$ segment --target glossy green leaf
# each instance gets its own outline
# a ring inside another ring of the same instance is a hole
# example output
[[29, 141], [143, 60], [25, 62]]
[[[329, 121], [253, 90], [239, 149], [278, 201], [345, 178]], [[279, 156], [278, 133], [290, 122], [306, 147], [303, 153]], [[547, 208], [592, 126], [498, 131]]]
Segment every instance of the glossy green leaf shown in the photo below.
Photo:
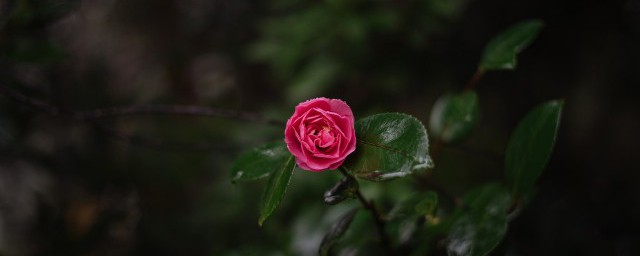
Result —
[[397, 113], [384, 113], [374, 115], [358, 120], [355, 125], [358, 144], [356, 150], [345, 165], [350, 173], [358, 177], [374, 181], [379, 181], [402, 177], [433, 166], [428, 150], [428, 138], [426, 130], [420, 121], [409, 115]]
[[459, 94], [448, 94], [439, 98], [435, 104], [431, 113], [430, 126], [431, 135], [440, 139], [445, 142], [454, 142], [459, 140], [468, 134], [477, 121], [479, 115], [479, 111], [477, 94], [473, 91], [466, 91]]
[[283, 141], [271, 143], [253, 149], [243, 154], [236, 159], [232, 167], [231, 174], [231, 182], [242, 182], [251, 181], [266, 177], [277, 170], [286, 159], [291, 155]]
[[467, 193], [462, 199], [462, 208], [458, 209], [449, 228], [449, 233], [447, 237], [447, 251], [449, 255], [487, 255], [499, 244], [507, 230], [508, 225], [507, 216], [507, 211], [511, 203], [511, 197], [507, 190], [501, 186], [496, 184], [489, 184], [473, 190]]
[[285, 194], [286, 190], [288, 186], [293, 172], [295, 168], [295, 160], [292, 155], [285, 161], [283, 161], [275, 172], [271, 175], [264, 192], [262, 196], [262, 200], [260, 213], [260, 217], [258, 221], [260, 227], [269, 216], [270, 216], [280, 203]]
[[345, 214], [335, 223], [331, 227], [329, 231], [325, 236], [322, 241], [319, 252], [320, 252], [320, 255], [328, 255], [329, 251], [334, 244], [345, 234], [358, 210], [357, 208], [350, 211]]
[[356, 193], [359, 187], [359, 185], [353, 177], [349, 176], [343, 178], [337, 183], [329, 190], [325, 192], [324, 197], [324, 202], [330, 205], [334, 205], [343, 201], [348, 198], [355, 198]]
[[506, 179], [514, 194], [524, 194], [530, 192], [534, 187], [536, 181], [548, 162], [554, 146], [561, 116], [563, 104], [563, 100], [553, 100], [539, 105], [527, 114], [520, 122], [513, 133], [509, 142], [506, 153], [505, 165], [506, 171]]
[[530, 20], [513, 25], [490, 41], [486, 47], [479, 68], [482, 70], [507, 70], [514, 69], [517, 63], [516, 56], [535, 39], [543, 25], [542, 21], [536, 20]]

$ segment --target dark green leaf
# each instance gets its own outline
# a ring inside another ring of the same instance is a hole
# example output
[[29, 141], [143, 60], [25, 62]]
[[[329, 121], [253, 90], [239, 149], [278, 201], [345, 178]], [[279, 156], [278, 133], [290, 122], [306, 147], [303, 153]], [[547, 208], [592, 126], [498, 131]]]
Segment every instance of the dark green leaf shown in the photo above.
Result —
[[401, 219], [429, 215], [433, 214], [437, 206], [438, 198], [436, 193], [432, 191], [412, 194], [403, 200], [394, 207], [390, 213], [390, 219]]
[[374, 255], [379, 254], [382, 249], [380, 241], [378, 237], [374, 220], [371, 213], [367, 211], [358, 211], [355, 215], [348, 229], [345, 233], [334, 245], [331, 250], [331, 253], [337, 255]]
[[437, 207], [438, 202], [438, 198], [436, 193], [431, 191], [426, 193], [425, 192], [424, 198], [422, 198], [415, 207], [415, 210], [418, 215], [424, 216], [428, 215], [432, 215], [434, 214]]
[[422, 223], [424, 223], [425, 217], [432, 215], [435, 211], [437, 204], [437, 193], [430, 191], [426, 192], [416, 193], [409, 196], [396, 205], [389, 214], [389, 222], [387, 226], [392, 238], [396, 241], [397, 244], [405, 244], [412, 238]]
[[431, 113], [430, 123], [431, 135], [439, 138], [445, 142], [453, 142], [458, 140], [467, 135], [478, 119], [479, 113], [477, 94], [473, 91], [466, 91], [462, 93], [454, 95], [450, 94], [440, 97], [435, 104]]
[[539, 105], [526, 115], [520, 122], [512, 135], [507, 148], [505, 164], [506, 172], [506, 179], [514, 194], [524, 194], [529, 192], [533, 189], [537, 179], [545, 167], [549, 159], [554, 146], [561, 115], [563, 104], [563, 100], [554, 100]]
[[358, 120], [355, 125], [358, 143], [356, 151], [346, 164], [348, 171], [359, 177], [374, 181], [387, 180], [412, 174], [417, 171], [431, 167], [432, 163], [428, 150], [428, 138], [426, 130], [420, 121], [409, 115], [397, 113], [385, 113], [374, 115]]
[[327, 255], [332, 245], [333, 245], [345, 234], [358, 210], [358, 207], [348, 212], [341, 217], [338, 221], [332, 225], [328, 233], [324, 237], [319, 250], [321, 255]]
[[286, 160], [280, 166], [271, 176], [267, 184], [262, 197], [260, 216], [258, 223], [261, 226], [277, 207], [280, 203], [285, 194], [287, 188], [289, 184], [290, 179], [295, 168], [295, 161], [292, 155]]
[[330, 205], [333, 205], [339, 203], [348, 198], [354, 198], [359, 186], [356, 180], [353, 177], [349, 176], [342, 179], [333, 187], [329, 190], [325, 192], [324, 197], [324, 202]]
[[456, 212], [447, 237], [447, 251], [449, 255], [486, 255], [492, 251], [499, 243], [506, 232], [508, 226], [507, 215], [507, 211], [511, 203], [511, 197], [507, 190], [501, 186], [496, 184], [489, 184], [473, 190], [467, 193], [462, 200], [462, 208]]
[[492, 215], [498, 215], [504, 213], [506, 214], [511, 202], [510, 201], [511, 197], [506, 189], [502, 186], [498, 184], [492, 183], [474, 189], [468, 192], [462, 197], [461, 201], [462, 207], [471, 212], [481, 212], [488, 213]]
[[242, 182], [255, 180], [266, 177], [282, 166], [280, 165], [291, 155], [287, 149], [284, 142], [280, 141], [264, 145], [246, 152], [236, 159], [232, 167], [231, 174], [231, 181], [235, 183], [239, 181]]
[[517, 60], [516, 59], [518, 53], [519, 53], [531, 43], [536, 37], [543, 25], [542, 21], [536, 20], [522, 22], [512, 26], [491, 40], [485, 49], [479, 68], [482, 70], [504, 70], [515, 69]]

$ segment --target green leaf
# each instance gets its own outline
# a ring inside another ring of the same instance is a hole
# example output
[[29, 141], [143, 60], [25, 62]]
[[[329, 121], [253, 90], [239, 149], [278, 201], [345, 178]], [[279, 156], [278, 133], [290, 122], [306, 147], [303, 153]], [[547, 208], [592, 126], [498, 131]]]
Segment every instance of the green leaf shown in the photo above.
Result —
[[469, 133], [479, 117], [479, 111], [477, 95], [474, 91], [466, 91], [459, 94], [448, 94], [439, 98], [435, 104], [431, 113], [430, 123], [431, 135], [439, 138], [446, 143], [458, 141]]
[[235, 160], [231, 172], [231, 180], [233, 183], [251, 181], [263, 178], [276, 171], [287, 158], [291, 155], [287, 149], [286, 145], [283, 141], [279, 141], [260, 146], [244, 153]]
[[461, 203], [464, 208], [472, 212], [486, 212], [495, 215], [503, 213], [506, 214], [511, 202], [510, 200], [511, 196], [505, 188], [499, 184], [491, 183], [492, 184], [483, 185], [468, 192], [461, 198]]
[[479, 68], [482, 70], [510, 70], [516, 68], [516, 56], [536, 38], [543, 24], [540, 20], [530, 20], [513, 25], [490, 41], [486, 47]]
[[473, 190], [467, 193], [462, 199], [462, 208], [457, 210], [446, 240], [448, 255], [487, 255], [499, 244], [507, 230], [508, 225], [507, 216], [507, 211], [511, 203], [511, 197], [507, 190], [501, 186], [496, 184], [489, 184]]
[[324, 197], [324, 202], [330, 205], [334, 205], [343, 201], [348, 198], [355, 198], [356, 193], [358, 189], [359, 185], [353, 177], [349, 176], [342, 179], [333, 187], [329, 190], [325, 192]]
[[514, 194], [524, 194], [533, 190], [536, 181], [548, 162], [554, 146], [560, 121], [563, 104], [563, 100], [552, 100], [537, 106], [522, 119], [516, 128], [510, 139], [506, 152], [505, 169], [506, 167], [506, 179]]
[[434, 215], [438, 204], [438, 198], [436, 193], [431, 191], [426, 193], [425, 192], [424, 198], [422, 198], [414, 208], [417, 214], [422, 216], [433, 215]]
[[345, 234], [358, 210], [357, 208], [350, 211], [345, 214], [335, 223], [331, 227], [328, 233], [324, 237], [320, 246], [320, 255], [328, 255], [329, 251], [334, 244]]
[[394, 207], [390, 213], [390, 217], [393, 221], [393, 219], [401, 219], [421, 216], [432, 215], [437, 207], [438, 199], [437, 194], [432, 191], [427, 191], [429, 192], [416, 193], [409, 196], [403, 200]]
[[[415, 193], [400, 201], [392, 210], [389, 215], [389, 221], [387, 230], [392, 234], [392, 239], [396, 240], [396, 244], [404, 244], [411, 240], [415, 233], [419, 231], [420, 223], [423, 223], [426, 217], [434, 215], [437, 205], [437, 194], [431, 190], [427, 192]], [[421, 222], [420, 219], [424, 220]]]
[[288, 186], [293, 172], [295, 168], [295, 161], [292, 155], [286, 160], [280, 166], [271, 176], [263, 193], [260, 214], [258, 222], [261, 227], [265, 220], [270, 216], [280, 203], [285, 194], [286, 190]]
[[332, 247], [331, 252], [337, 255], [378, 255], [382, 248], [378, 237], [376, 227], [374, 224], [374, 220], [371, 213], [367, 211], [358, 211], [355, 215], [348, 229], [345, 233]]
[[368, 180], [379, 181], [402, 177], [433, 166], [428, 150], [428, 138], [426, 130], [420, 121], [409, 115], [397, 113], [385, 113], [374, 115], [358, 120], [355, 125], [358, 145], [356, 151], [349, 159], [345, 166], [351, 174]]

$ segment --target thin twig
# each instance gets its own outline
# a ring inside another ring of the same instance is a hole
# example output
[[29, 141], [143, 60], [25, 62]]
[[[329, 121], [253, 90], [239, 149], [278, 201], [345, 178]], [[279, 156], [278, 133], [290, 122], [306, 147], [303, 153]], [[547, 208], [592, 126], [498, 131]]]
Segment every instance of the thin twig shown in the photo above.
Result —
[[284, 122], [277, 120], [264, 117], [254, 113], [195, 106], [146, 105], [125, 107], [118, 107], [98, 109], [86, 111], [82, 111], [63, 109], [36, 98], [31, 97], [14, 90], [0, 83], [0, 93], [5, 95], [19, 103], [54, 116], [61, 116], [75, 120], [89, 123], [99, 131], [109, 136], [114, 139], [133, 144], [168, 149], [205, 151], [214, 150], [229, 150], [234, 148], [233, 146], [207, 143], [196, 143], [169, 141], [123, 133], [98, 122], [99, 119], [110, 117], [150, 114], [181, 115], [193, 115], [215, 117], [252, 122], [260, 122], [271, 125], [284, 126]]
[[[385, 223], [382, 218], [374, 203], [365, 199], [361, 192], [359, 188], [356, 191], [357, 198], [362, 205], [366, 209], [370, 212], [373, 217], [376, 227], [378, 233], [380, 237], [382, 245], [388, 256], [389, 255], [393, 255], [393, 250], [392, 252], [390, 240], [385, 230]], [[339, 170], [341, 174], [348, 178], [350, 177], [353, 178], [342, 166]]]
[[158, 114], [163, 115], [202, 116], [222, 118], [240, 121], [253, 122], [258, 122], [281, 127], [285, 125], [283, 121], [266, 117], [255, 113], [225, 109], [190, 105], [139, 105], [119, 107], [111, 107], [84, 111], [72, 110], [64, 110], [38, 99], [27, 96], [4, 85], [0, 84], [0, 93], [4, 94], [21, 103], [45, 112], [52, 115], [57, 115], [64, 114], [72, 118], [83, 121], [92, 120], [96, 120], [111, 117]]
[[[432, 170], [422, 175], [412, 175], [418, 182], [422, 186], [435, 191], [453, 204], [454, 206], [458, 204], [458, 201], [456, 197], [446, 189], [438, 184], [434, 183], [430, 178], [434, 171]], [[443, 140], [436, 138], [433, 144], [431, 151], [432, 160], [436, 162], [440, 159], [445, 144]]]
[[480, 68], [478, 68], [471, 78], [463, 88], [464, 91], [472, 90], [483, 76], [484, 74], [484, 70]]
[[155, 138], [131, 134], [121, 132], [108, 126], [102, 124], [94, 121], [91, 121], [95, 129], [104, 134], [116, 140], [135, 145], [170, 150], [176, 150], [181, 151], [185, 150], [192, 151], [235, 151], [241, 148], [241, 146], [237, 145], [201, 142], [201, 143], [190, 142], [172, 141], [163, 140]]
[[[450, 201], [453, 205], [457, 205], [459, 203], [457, 199], [453, 194], [449, 193], [446, 189], [430, 180], [430, 177], [433, 172], [430, 172], [424, 175], [414, 175], [413, 177], [418, 180], [420, 184], [436, 191], [437, 193], [442, 195]], [[485, 72], [485, 70], [481, 68], [478, 68], [467, 83], [464, 85], [463, 90], [466, 91], [472, 90], [478, 83], [483, 76]], [[437, 137], [432, 146], [431, 154], [432, 160], [437, 162], [440, 158], [445, 144], [445, 142]]]
[[51, 115], [56, 116], [60, 114], [60, 109], [50, 104], [38, 99], [30, 97], [11, 89], [3, 84], [0, 84], [0, 93], [4, 94], [9, 97], [20, 103], [39, 110]]
[[83, 111], [75, 113], [76, 118], [84, 120], [93, 120], [111, 117], [125, 116], [158, 114], [163, 115], [179, 115], [202, 116], [223, 118], [227, 119], [251, 122], [258, 122], [276, 126], [283, 126], [286, 124], [280, 120], [268, 118], [255, 113], [208, 107], [188, 105], [134, 105], [136, 106], [115, 107], [98, 109], [87, 111]]

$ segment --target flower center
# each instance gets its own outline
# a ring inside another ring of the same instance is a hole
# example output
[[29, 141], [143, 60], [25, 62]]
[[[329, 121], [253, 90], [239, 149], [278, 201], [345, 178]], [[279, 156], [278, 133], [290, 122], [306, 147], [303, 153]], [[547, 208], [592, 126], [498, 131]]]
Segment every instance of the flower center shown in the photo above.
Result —
[[329, 147], [334, 143], [336, 139], [334, 134], [329, 126], [322, 126], [320, 127], [315, 127], [310, 129], [308, 134], [311, 138], [315, 146], [320, 149], [325, 149]]

